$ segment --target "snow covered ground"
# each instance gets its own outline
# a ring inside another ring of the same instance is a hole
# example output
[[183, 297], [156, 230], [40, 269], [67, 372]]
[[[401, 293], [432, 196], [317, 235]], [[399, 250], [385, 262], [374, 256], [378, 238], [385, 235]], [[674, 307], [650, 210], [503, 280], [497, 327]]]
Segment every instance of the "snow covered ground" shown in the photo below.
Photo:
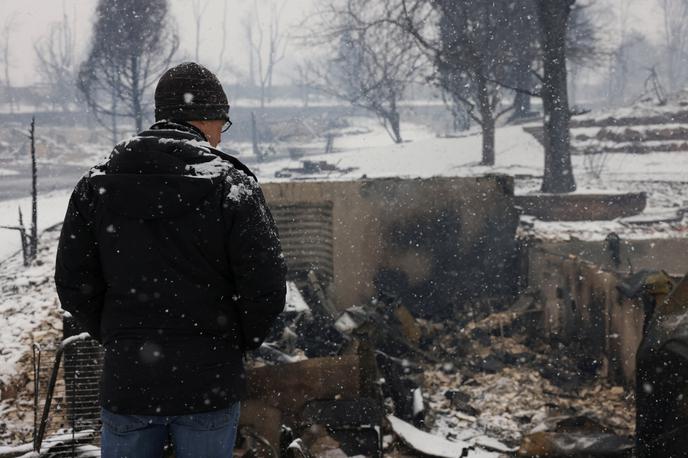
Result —
[[27, 268], [23, 266], [21, 256], [13, 256], [0, 263], [0, 391], [4, 395], [0, 399], [0, 444], [9, 444], [24, 443], [30, 440], [32, 430], [33, 392], [32, 384], [28, 378], [32, 371], [31, 347], [33, 342], [38, 342], [44, 347], [48, 347], [60, 340], [62, 336], [60, 312], [53, 280], [55, 256], [59, 231], [46, 231], [41, 234], [38, 247], [37, 261], [31, 266]]
[[[33, 404], [25, 377], [32, 372], [30, 359], [31, 345], [34, 340], [46, 344], [61, 338], [60, 314], [53, 281], [55, 253], [59, 231], [45, 231], [63, 220], [70, 192], [60, 191], [40, 196], [38, 204], [38, 227], [40, 232], [37, 261], [28, 268], [22, 265], [20, 234], [15, 230], [0, 229], [0, 390], [6, 396], [0, 399], [0, 443], [26, 442], [33, 427], [29, 414]], [[18, 217], [17, 207], [21, 207], [26, 227], [30, 226], [31, 210], [31, 198], [0, 201], [0, 225], [16, 225]]]
[[[544, 149], [533, 136], [524, 131], [523, 126], [508, 126], [497, 129], [496, 140], [496, 162], [494, 167], [480, 166], [482, 140], [479, 131], [474, 131], [457, 138], [439, 137], [427, 127], [415, 124], [402, 124], [402, 135], [406, 141], [402, 144], [395, 145], [381, 126], [369, 118], [353, 118], [351, 122], [363, 128], [358, 133], [334, 139], [335, 154], [309, 156], [305, 159], [316, 161], [326, 160], [342, 168], [356, 168], [347, 174], [327, 175], [327, 179], [356, 179], [364, 175], [370, 178], [397, 176], [405, 177], [460, 176], [476, 176], [488, 173], [502, 173], [520, 177], [542, 177], [544, 158]], [[675, 153], [627, 154], [621, 153], [610, 155], [600, 178], [592, 177], [586, 167], [583, 155], [573, 155], [574, 170], [579, 184], [579, 193], [609, 189], [609, 182], [621, 182], [654, 180], [659, 181], [688, 181], [688, 154]], [[286, 158], [257, 165], [259, 176], [265, 181], [283, 181], [289, 178], [275, 179], [275, 172], [284, 168], [298, 166], [298, 161]]]
[[[497, 154], [495, 167], [480, 166], [481, 152], [481, 137], [479, 132], [472, 132], [461, 138], [441, 138], [425, 126], [413, 124], [402, 124], [402, 132], [405, 142], [398, 145], [393, 143], [384, 129], [373, 120], [366, 118], [353, 118], [351, 122], [363, 128], [360, 133], [334, 139], [335, 154], [307, 156], [308, 160], [318, 161], [325, 160], [342, 168], [354, 168], [351, 172], [343, 174], [327, 174], [316, 177], [334, 180], [346, 180], [357, 179], [364, 175], [370, 178], [375, 178], [396, 176], [414, 178], [424, 178], [436, 176], [475, 176], [487, 173], [506, 173], [514, 175], [540, 175], [542, 167], [535, 152], [542, 149], [535, 139], [520, 127], [507, 127], [497, 130]], [[285, 181], [289, 178], [276, 179], [274, 173], [284, 168], [297, 167], [300, 162], [286, 158], [257, 165], [258, 175], [265, 181]]]

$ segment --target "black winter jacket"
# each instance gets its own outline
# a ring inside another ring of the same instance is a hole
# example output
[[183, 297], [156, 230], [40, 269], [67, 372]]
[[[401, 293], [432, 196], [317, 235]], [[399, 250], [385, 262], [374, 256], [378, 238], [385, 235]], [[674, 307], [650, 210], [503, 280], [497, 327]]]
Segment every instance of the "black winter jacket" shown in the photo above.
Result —
[[103, 344], [105, 352], [101, 394], [101, 405], [113, 412], [144, 415], [176, 415], [221, 409], [240, 399], [245, 392], [242, 352], [259, 347], [285, 303], [285, 266], [276, 228], [254, 175], [238, 160], [210, 146], [201, 132], [189, 124], [160, 122], [130, 140], [117, 145], [108, 161], [91, 169], [77, 184], [69, 203], [58, 247], [55, 280], [62, 308], [71, 313], [86, 330]]

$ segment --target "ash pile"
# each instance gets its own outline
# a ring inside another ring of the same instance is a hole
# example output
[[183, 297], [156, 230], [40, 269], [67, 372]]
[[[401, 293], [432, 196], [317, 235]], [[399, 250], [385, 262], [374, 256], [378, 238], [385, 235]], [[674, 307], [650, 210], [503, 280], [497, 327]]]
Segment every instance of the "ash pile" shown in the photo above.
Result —
[[538, 323], [542, 315], [533, 296], [526, 295], [508, 307], [480, 303], [439, 320], [420, 319], [394, 296], [383, 294], [368, 304], [337, 311], [312, 273], [304, 284], [289, 283], [287, 308], [268, 339], [248, 365], [249, 398], [242, 406], [238, 457], [277, 457], [429, 456], [442, 457], [561, 456], [630, 456], [635, 418], [632, 395], [623, 388], [606, 384], [596, 373], [599, 368], [594, 361], [580, 361], [574, 348], [552, 349], [552, 344], [538, 338]]

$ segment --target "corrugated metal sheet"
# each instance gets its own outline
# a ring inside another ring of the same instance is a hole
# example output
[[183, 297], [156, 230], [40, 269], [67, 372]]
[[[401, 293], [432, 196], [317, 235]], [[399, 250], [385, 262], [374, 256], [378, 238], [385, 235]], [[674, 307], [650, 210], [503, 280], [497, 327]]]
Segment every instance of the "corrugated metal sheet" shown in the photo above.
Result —
[[289, 270], [289, 279], [300, 279], [311, 270], [315, 271], [321, 281], [327, 282], [332, 280], [334, 274], [333, 265], [333, 207], [332, 202], [324, 202], [320, 203], [298, 203], [286, 205], [275, 205], [270, 207], [279, 231], [283, 250]]

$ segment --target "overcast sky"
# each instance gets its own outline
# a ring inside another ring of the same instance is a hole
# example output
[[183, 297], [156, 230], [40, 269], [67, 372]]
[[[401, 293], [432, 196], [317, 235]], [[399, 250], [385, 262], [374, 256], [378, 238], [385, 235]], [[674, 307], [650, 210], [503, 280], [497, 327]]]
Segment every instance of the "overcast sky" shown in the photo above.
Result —
[[[77, 42], [81, 58], [87, 52], [97, 0], [0, 0], [0, 27], [6, 18], [12, 18], [13, 26], [10, 40], [12, 65], [11, 78], [15, 85], [29, 84], [38, 81], [34, 43], [43, 37], [51, 23], [61, 20], [64, 11], [75, 23]], [[227, 36], [226, 61], [245, 71], [248, 66], [248, 54], [243, 24], [256, 1], [264, 21], [269, 18], [271, 0], [227, 0]], [[219, 64], [220, 43], [222, 35], [223, 8], [224, 0], [200, 0], [201, 4], [207, 2], [202, 24], [200, 61], [214, 70]], [[177, 25], [181, 41], [181, 52], [189, 58], [194, 58], [195, 38], [195, 27], [193, 11], [193, 0], [170, 0], [172, 16]], [[281, 18], [281, 26], [287, 34], [299, 35], [299, 24], [310, 14], [317, 0], [273, 0], [278, 6], [284, 2]], [[288, 60], [292, 63], [298, 60], [301, 53], [295, 53], [297, 38], [293, 38], [287, 43], [292, 45], [288, 50]], [[285, 62], [285, 69], [290, 65]]]
[[[93, 23], [93, 13], [98, 0], [0, 0], [0, 25], [7, 17], [13, 17], [13, 31], [10, 44], [12, 61], [11, 74], [14, 85], [23, 85], [35, 82], [39, 79], [36, 70], [34, 43], [43, 37], [51, 23], [60, 20], [64, 11], [75, 21], [78, 46], [82, 57], [86, 52]], [[254, 2], [258, 3], [264, 17], [269, 16], [269, 5], [273, 0], [200, 0], [208, 3], [203, 19], [202, 44], [199, 60], [211, 68], [217, 68], [223, 20], [223, 2], [227, 1], [227, 17], [228, 31], [226, 60], [246, 72], [248, 55], [243, 25]], [[630, 2], [632, 6], [630, 21], [632, 27], [644, 33], [654, 41], [659, 39], [661, 22], [657, 6], [660, 0], [599, 0], [599, 2], [616, 8], [623, 3]], [[195, 28], [192, 10], [193, 0], [170, 0], [172, 15], [177, 24], [181, 40], [181, 50], [187, 57], [193, 57], [195, 44]], [[311, 14], [318, 0], [275, 0], [277, 4], [285, 3], [281, 18], [282, 28], [297, 36], [302, 30], [298, 26]], [[288, 62], [282, 65], [281, 79], [285, 79], [291, 65], [308, 54], [297, 46], [298, 39], [292, 39], [288, 51]]]

